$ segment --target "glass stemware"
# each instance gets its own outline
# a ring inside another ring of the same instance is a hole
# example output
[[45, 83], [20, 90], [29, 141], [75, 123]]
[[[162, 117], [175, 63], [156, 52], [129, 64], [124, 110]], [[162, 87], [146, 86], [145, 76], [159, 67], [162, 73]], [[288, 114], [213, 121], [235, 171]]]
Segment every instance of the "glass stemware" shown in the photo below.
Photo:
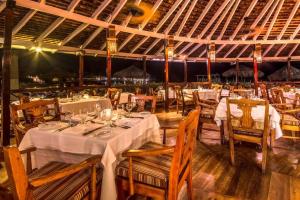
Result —
[[97, 113], [97, 117], [100, 118], [101, 116], [102, 107], [101, 104], [97, 103], [95, 106]]
[[133, 103], [127, 103], [126, 105], [126, 109], [129, 113], [129, 115], [130, 115], [133, 108]]

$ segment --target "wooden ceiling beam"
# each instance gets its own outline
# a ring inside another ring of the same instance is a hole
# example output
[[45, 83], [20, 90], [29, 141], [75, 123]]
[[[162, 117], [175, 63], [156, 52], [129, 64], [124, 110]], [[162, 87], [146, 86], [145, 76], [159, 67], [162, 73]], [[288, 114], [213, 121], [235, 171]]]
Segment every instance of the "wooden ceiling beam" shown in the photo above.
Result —
[[178, 29], [176, 33], [176, 35], [180, 35], [180, 34], [184, 27], [194, 8], [198, 1], [199, 0], [194, 0], [191, 4], [185, 16], [184, 17], [184, 18]]
[[[148, 17], [147, 15], [147, 17], [142, 23], [140, 27], [140, 30], [144, 29], [144, 28], [151, 19], [152, 17], [155, 13], [160, 5], [163, 1], [164, 0], [157, 0], [153, 7], [152, 8], [150, 13]], [[130, 34], [132, 35], [128, 36], [126, 40], [122, 43], [118, 49], [118, 51], [122, 50], [122, 48], [136, 35], [134, 34]]]
[[[66, 18], [62, 17], [59, 17], [42, 33], [40, 35], [36, 40], [38, 42], [42, 41], [45, 38], [53, 32]], [[73, 0], [68, 7], [68, 12], [72, 13], [77, 6], [80, 2], [82, 0]], [[38, 10], [39, 9], [34, 9], [36, 10]], [[31, 8], [33, 9], [35, 8]], [[17, 2], [18, 4], [18, 1]]]
[[232, 7], [234, 3], [234, 1], [232, 1], [228, 4], [227, 5], [227, 6], [225, 10], [225, 11], [222, 12], [222, 14], [215, 25], [214, 26], [212, 30], [211, 30], [209, 35], [207, 37], [208, 39], [212, 39], [211, 38], [214, 34], [216, 30], [217, 30], [227, 14]]
[[293, 48], [289, 53], [288, 57], [292, 57], [293, 54], [300, 44], [295, 44], [295, 46]]
[[201, 44], [197, 44], [193, 49], [191, 49], [190, 53], [189, 51], [187, 55], [189, 56], [195, 51], [203, 45]]
[[37, 12], [36, 10], [30, 10], [18, 23], [13, 29], [12, 34], [13, 35], [17, 34], [17, 32], [19, 32], [27, 23]]
[[[23, 7], [33, 9], [46, 13], [62, 17], [76, 21], [93, 25], [95, 26], [107, 28], [110, 24], [106, 22], [97, 19], [93, 19], [79, 14], [70, 12], [62, 9], [29, 0], [16, 0], [17, 5]], [[212, 40], [193, 38], [178, 36], [174, 36], [174, 40], [180, 42], [199, 43], [206, 44], [210, 43], [221, 44], [253, 44], [257, 43], [266, 44], [271, 44], [300, 43], [300, 39], [296, 39], [292, 40], [288, 39], [282, 40], [259, 40], [255, 41], [249, 40]], [[150, 31], [140, 30], [135, 28], [125, 27], [121, 25], [114, 25], [117, 31], [121, 31], [133, 34], [136, 34], [146, 36], [150, 36], [156, 38], [163, 39], [167, 38], [165, 34], [158, 33], [154, 33]]]
[[[178, 11], [173, 19], [164, 32], [167, 36], [179, 18], [182, 14], [183, 12], [186, 8], [189, 2], [190, 1], [185, 1], [183, 5], [181, 7], [179, 11]], [[144, 52], [144, 54], [146, 54], [161, 40], [159, 39], [155, 39], [155, 40]], [[197, 2], [196, 0], [195, 2]], [[192, 3], [194, 3], [193, 1]]]
[[225, 23], [219, 36], [218, 39], [222, 39], [224, 34], [228, 27], [229, 23], [230, 23], [233, 16], [234, 16], [235, 12], [238, 7], [241, 0], [236, 0], [235, 4], [232, 10], [231, 11], [231, 12]]
[[[155, 28], [154, 32], [157, 33], [164, 24], [168, 19], [175, 11], [181, 3], [183, 1], [181, 0], [177, 0], [173, 5], [171, 8], [164, 17]], [[135, 52], [144, 42], [150, 38], [148, 35], [147, 37], [143, 38], [131, 51], [131, 53]]]
[[[63, 46], [70, 41], [79, 34], [91, 24], [83, 23], [78, 27], [62, 41], [61, 44]], [[111, 1], [112, 0], [107, 0], [101, 4], [94, 12], [91, 17], [93, 19], [97, 19], [98, 17], [104, 9], [108, 6]], [[120, 10], [125, 4], [127, 0], [121, 0], [114, 12], [111, 15], [111, 20], [109, 20], [109, 22], [110, 24], [119, 12]]]
[[296, 1], [296, 2], [295, 6], [294, 6], [292, 11], [283, 28], [277, 38], [280, 40], [283, 36], [283, 34], [284, 34], [286, 30], [289, 26], [295, 15], [298, 10], [300, 5], [300, 1]]
[[[244, 19], [249, 16], [256, 5], [258, 0], [253, 0], [248, 8], [241, 19], [239, 23], [235, 29], [233, 33], [230, 37], [230, 40], [234, 40], [236, 36], [244, 24]], [[221, 51], [226, 45], [222, 45], [221, 49], [220, 47], [217, 53]], [[236, 48], [238, 46], [236, 43], [236, 45], [231, 48]]]
[[209, 22], [201, 32], [198, 36], [198, 38], [202, 38], [204, 35], [212, 25], [215, 22], [222, 12], [227, 12], [223, 10], [225, 9], [225, 8], [228, 4], [230, 0], [225, 0], [221, 6], [219, 7], [217, 11], [210, 20]]
[[[132, 14], [130, 13], [123, 22], [122, 25], [126, 27], [127, 27], [132, 17]], [[104, 49], [106, 46], [106, 42], [104, 42], [100, 48], [100, 50], [104, 50]], [[141, 0], [137, 0], [135, 1], [135, 5], [139, 6], [138, 5], [140, 4]], [[120, 32], [121, 31], [116, 31], [116, 38]]]
[[280, 2], [273, 17], [271, 22], [266, 33], [264, 37], [265, 40], [267, 40], [269, 36], [271, 31], [272, 31], [274, 25], [281, 10], [285, 0], [280, 0]]
[[[273, 3], [273, 4], [270, 10], [268, 9], [267, 8], [268, 12], [268, 13], [263, 22], [261, 26], [259, 31], [257, 32], [253, 38], [253, 40], [257, 40], [257, 39], [266, 25], [267, 23], [270, 19], [277, 6], [279, 2], [278, 0], [274, 2]], [[250, 44], [246, 45], [246, 47], [244, 47], [237, 57], [239, 58], [250, 45], [248, 45]], [[249, 56], [251, 56], [252, 53], [251, 52]], [[248, 38], [247, 36], [246, 39]]]

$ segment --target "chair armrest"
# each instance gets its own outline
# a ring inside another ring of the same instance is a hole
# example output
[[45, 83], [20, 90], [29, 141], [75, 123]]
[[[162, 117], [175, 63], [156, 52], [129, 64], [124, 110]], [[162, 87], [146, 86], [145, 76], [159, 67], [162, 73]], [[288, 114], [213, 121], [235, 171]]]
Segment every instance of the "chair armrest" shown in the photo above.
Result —
[[300, 113], [300, 108], [298, 108], [296, 109], [283, 110], [282, 113], [283, 114], [287, 114]]
[[87, 159], [84, 161], [78, 164], [75, 164], [60, 170], [46, 175], [44, 176], [32, 179], [29, 180], [29, 182], [30, 186], [34, 187], [38, 187], [42, 185], [44, 185], [53, 181], [55, 181], [71, 175], [76, 173], [80, 171], [95, 165], [101, 162], [101, 156], [97, 155]]
[[37, 148], [35, 147], [30, 147], [24, 150], [20, 151], [20, 154], [25, 154], [33, 152], [37, 150]]
[[153, 149], [149, 149], [133, 150], [128, 150], [128, 151], [123, 153], [122, 156], [127, 157], [136, 157], [151, 156], [155, 156], [163, 154], [170, 154], [174, 152], [174, 146], [167, 146], [165, 147]]

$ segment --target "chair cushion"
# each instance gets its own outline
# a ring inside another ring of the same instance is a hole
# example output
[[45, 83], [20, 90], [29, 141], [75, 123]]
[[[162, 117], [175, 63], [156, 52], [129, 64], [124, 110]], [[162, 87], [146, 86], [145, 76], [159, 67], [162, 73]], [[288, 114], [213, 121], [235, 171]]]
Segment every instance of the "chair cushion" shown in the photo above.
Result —
[[[161, 156], [133, 157], [133, 177], [134, 181], [161, 188], [166, 188], [168, 183], [169, 175], [172, 159], [172, 155], [159, 155]], [[128, 159], [123, 160], [125, 161], [120, 162], [116, 169], [116, 174], [121, 177], [128, 178], [128, 169], [129, 163]], [[159, 148], [163, 147], [163, 145], [151, 142], [148, 142], [139, 149], [148, 149]]]
[[200, 118], [213, 119], [214, 119], [214, 111], [212, 109], [204, 108], [201, 110], [200, 117]]
[[282, 124], [284, 125], [299, 126], [300, 126], [300, 120], [299, 120], [295, 117], [291, 115], [284, 115], [283, 117]]
[[[59, 200], [72, 199], [77, 200], [85, 198], [89, 194], [90, 188], [90, 184], [91, 176], [90, 169], [86, 169], [67, 177], [61, 179], [56, 181], [51, 182], [40, 187], [35, 188], [33, 192], [34, 199], [49, 200], [54, 199]], [[59, 162], [50, 162], [41, 168], [35, 171], [29, 175], [29, 178], [33, 178], [40, 177], [64, 168], [70, 166], [70, 164], [63, 163]], [[99, 166], [97, 169], [97, 191], [100, 191], [100, 188], [102, 176], [102, 170]]]

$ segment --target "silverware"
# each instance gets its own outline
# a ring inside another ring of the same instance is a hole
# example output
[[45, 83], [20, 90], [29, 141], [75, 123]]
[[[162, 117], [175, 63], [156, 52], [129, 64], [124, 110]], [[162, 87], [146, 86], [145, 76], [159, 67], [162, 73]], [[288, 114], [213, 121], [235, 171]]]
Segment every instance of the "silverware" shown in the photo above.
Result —
[[81, 135], [85, 136], [88, 135], [92, 133], [97, 130], [104, 128], [106, 126], [103, 126], [96, 128], [86, 132]]
[[144, 119], [144, 117], [134, 116], [125, 116], [125, 118], [133, 118]]
[[72, 127], [72, 125], [68, 125], [68, 126], [57, 129], [59, 130], [56, 131], [60, 132], [68, 128]]

